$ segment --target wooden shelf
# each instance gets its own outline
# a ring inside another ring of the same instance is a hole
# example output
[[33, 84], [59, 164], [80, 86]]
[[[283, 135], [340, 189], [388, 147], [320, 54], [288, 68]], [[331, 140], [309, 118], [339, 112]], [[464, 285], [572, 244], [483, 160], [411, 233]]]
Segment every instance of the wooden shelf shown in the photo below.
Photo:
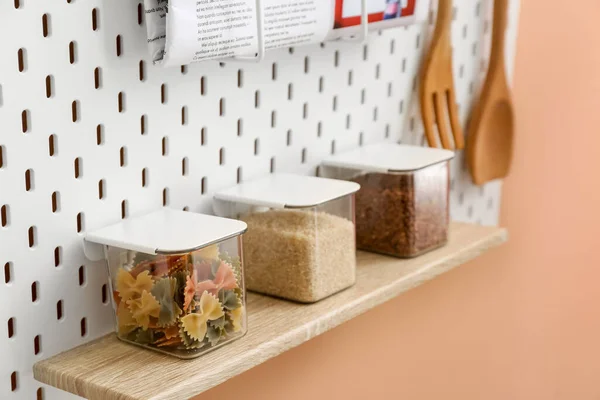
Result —
[[[357, 284], [351, 288], [315, 304], [303, 305], [250, 293], [248, 297], [249, 331], [245, 337], [219, 349], [193, 360], [182, 360], [121, 342], [112, 334], [34, 364], [34, 378], [44, 383], [89, 399], [148, 400], [163, 400], [188, 399], [327, 331], [429, 280], [474, 258], [485, 251], [506, 241], [508, 232], [501, 228], [452, 223], [449, 243], [444, 247], [414, 259], [404, 260], [363, 252], [358, 253]], [[157, 373], [162, 379], [155, 379]]]

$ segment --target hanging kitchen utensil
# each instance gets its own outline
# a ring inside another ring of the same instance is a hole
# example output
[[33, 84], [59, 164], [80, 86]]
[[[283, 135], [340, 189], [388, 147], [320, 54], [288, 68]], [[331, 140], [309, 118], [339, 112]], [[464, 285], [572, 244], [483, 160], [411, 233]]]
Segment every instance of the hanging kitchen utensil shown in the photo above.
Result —
[[[464, 139], [458, 116], [452, 70], [452, 51], [451, 42], [452, 0], [439, 0], [437, 20], [430, 48], [421, 73], [421, 81], [420, 100], [422, 117], [426, 136], [430, 147], [438, 147], [438, 142], [434, 126], [436, 124], [442, 146], [446, 149], [462, 149], [464, 145]], [[454, 146], [451, 144], [448, 125], [448, 120], [454, 140]]]
[[474, 106], [467, 142], [466, 152], [469, 169], [474, 183], [480, 185], [492, 180], [505, 177], [509, 171], [513, 153], [514, 115], [512, 103], [505, 70], [505, 33], [507, 22], [508, 0], [494, 0], [494, 17], [490, 60], [486, 78], [479, 101]]

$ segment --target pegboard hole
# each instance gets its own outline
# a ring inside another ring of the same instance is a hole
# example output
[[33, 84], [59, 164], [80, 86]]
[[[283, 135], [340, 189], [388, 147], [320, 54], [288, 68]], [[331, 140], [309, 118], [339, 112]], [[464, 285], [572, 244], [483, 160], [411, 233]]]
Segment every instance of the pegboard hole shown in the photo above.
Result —
[[69, 44], [69, 60], [70, 64], [74, 64], [76, 63], [78, 58], [77, 51], [77, 44], [75, 41], [71, 41]]
[[242, 88], [243, 86], [243, 70], [241, 69], [239, 69], [237, 73], [237, 84], [238, 88]]
[[237, 120], [237, 136], [242, 136], [243, 132], [243, 121], [241, 118]]
[[100, 67], [96, 67], [94, 71], [94, 85], [95, 89], [99, 89], [101, 86], [101, 69]]
[[86, 275], [85, 266], [80, 266], [79, 270], [78, 271], [78, 277], [79, 285], [82, 286], [86, 283]]
[[366, 101], [366, 89], [362, 89], [361, 92], [361, 105], [364, 105]]
[[375, 123], [378, 119], [378, 109], [376, 106], [373, 111], [373, 120]]
[[385, 138], [389, 138], [390, 134], [390, 125], [388, 124], [386, 124], [385, 131]]
[[391, 97], [392, 95], [392, 82], [389, 82], [388, 85], [387, 93], [388, 97]]
[[256, 90], [258, 91], [255, 91], [255, 107], [257, 110], [260, 106], [260, 91]]
[[202, 96], [205, 96], [207, 93], [207, 81], [206, 77], [202, 76], [200, 82], [200, 92]]
[[37, 302], [39, 299], [39, 282], [36, 281], [32, 283], [31, 288], [31, 298], [33, 303]]
[[148, 172], [147, 168], [143, 168], [142, 171], [142, 187], [146, 187], [149, 185], [149, 181]]
[[401, 72], [404, 73], [405, 73], [406, 69], [407, 60], [408, 59], [404, 58], [402, 60], [401, 68]]
[[2, 227], [5, 228], [9, 226], [10, 222], [10, 206], [8, 205], [3, 205], [0, 209], [0, 222]]
[[142, 115], [140, 119], [140, 131], [141, 135], [145, 135], [147, 132], [147, 119], [148, 119], [147, 115]]
[[359, 137], [359, 146], [363, 146], [364, 144], [364, 136], [363, 132], [360, 132]]
[[77, 214], [77, 233], [82, 233], [85, 229], [85, 219], [84, 214], [85, 213], [81, 212]]
[[59, 300], [56, 305], [57, 319], [59, 321], [63, 319], [64, 315], [63, 306], [63, 300]]
[[319, 93], [322, 93], [324, 89], [324, 77], [321, 76], [319, 79]]
[[332, 109], [335, 113], [337, 110], [338, 100], [337, 96], [335, 96], [333, 98], [332, 105]]
[[307, 149], [305, 148], [303, 148], [301, 154], [301, 163], [304, 164], [306, 163], [307, 159]]
[[290, 100], [290, 102], [293, 98], [293, 85], [294, 84], [290, 83], [288, 85], [288, 100]]
[[353, 84], [353, 72], [351, 69], [348, 73], [348, 86], [352, 86]]
[[273, 63], [272, 66], [272, 80], [275, 81], [277, 80], [277, 71], [278, 71], [277, 67], [277, 63]]
[[83, 176], [83, 160], [79, 157], [74, 160], [74, 175], [77, 180]]
[[168, 138], [166, 135], [162, 140], [162, 154], [163, 156], [167, 156], [168, 154]]
[[332, 140], [331, 144], [331, 148], [330, 151], [331, 155], [334, 155], [336, 151], [336, 145], [335, 140]]
[[304, 59], [304, 70], [305, 74], [308, 74], [309, 72], [309, 58], [307, 55]]
[[104, 142], [104, 127], [102, 124], [98, 124], [96, 128], [96, 141], [97, 145], [102, 145]]
[[24, 48], [20, 48], [18, 51], [18, 68], [19, 72], [26, 72], [27, 68], [27, 50]]
[[275, 171], [275, 166], [276, 168], [275, 161], [275, 157], [272, 157], [270, 160], [270, 173], [274, 173]]
[[401, 100], [399, 104], [399, 114], [403, 114], [404, 108], [404, 100]]
[[184, 157], [182, 160], [182, 176], [187, 176], [188, 174], [188, 167], [189, 161], [187, 157]]
[[123, 45], [122, 43], [122, 39], [121, 35], [117, 35], [116, 38], [116, 53], [117, 57], [120, 57], [122, 54], [123, 48], [122, 50]]
[[54, 213], [59, 212], [61, 207], [60, 202], [60, 193], [58, 192], [54, 192], [52, 195], [52, 212]]
[[21, 115], [22, 131], [24, 134], [28, 133], [30, 130], [31, 125], [30, 120], [30, 113], [28, 109], [22, 111]]
[[139, 80], [143, 82], [144, 80], [145, 82], [145, 62], [142, 60], [140, 60], [139, 65]]
[[260, 147], [260, 145], [259, 138], [256, 138], [254, 142], [254, 155], [259, 155]]
[[303, 119], [307, 119], [308, 117], [308, 103], [304, 103], [303, 108]]
[[93, 8], [95, 9], [92, 9], [92, 29], [93, 31], [97, 31], [99, 29], [98, 14], [99, 12], [97, 8]]
[[29, 246], [30, 248], [34, 248], [36, 246], [37, 242], [37, 227], [33, 226], [31, 226], [28, 230], [28, 240]]
[[18, 375], [17, 371], [13, 371], [11, 375], [11, 391], [13, 392], [17, 391], [18, 387]]
[[395, 51], [395, 41], [393, 38], [390, 42], [390, 55], [393, 55]]
[[37, 335], [34, 339], [34, 355], [36, 355], [40, 354], [41, 350], [41, 335]]
[[101, 179], [98, 184], [98, 196], [100, 200], [101, 200], [105, 199], [106, 195], [105, 184], [106, 186], [106, 181], [103, 179]]
[[15, 319], [16, 318], [12, 317], [8, 319], [7, 323], [8, 337], [9, 339], [15, 336]]
[[138, 4], [137, 13], [137, 19], [138, 25], [142, 25], [143, 21], [144, 10], [143, 9], [143, 4], [141, 3]]
[[85, 317], [81, 319], [80, 324], [81, 337], [85, 337], [87, 334], [87, 320]]
[[72, 122], [78, 122], [80, 117], [79, 116], [79, 102], [80, 101], [76, 100], [72, 102], [72, 107], [71, 105], [72, 111]]
[[52, 75], [48, 75], [45, 80], [46, 88], [46, 97], [49, 98], [53, 97], [54, 78]]
[[120, 152], [120, 165], [121, 167], [125, 167], [127, 164], [127, 148], [125, 147], [121, 147]]
[[334, 66], [337, 68], [339, 65], [339, 51], [336, 50], [334, 54]]
[[167, 206], [169, 198], [169, 190], [168, 188], [164, 188], [162, 194], [162, 198], [163, 206]]
[[59, 267], [61, 265], [62, 261], [62, 248], [63, 247], [59, 246], [55, 248], [54, 253], [54, 259], [55, 267]]
[[318, 122], [317, 127], [317, 137], [321, 137], [322, 135], [322, 122]]
[[368, 57], [368, 47], [369, 46], [365, 45], [363, 47], [363, 61], [367, 61]]
[[225, 163], [225, 148], [223, 147], [221, 147], [219, 151], [219, 163], [220, 165], [224, 165]]
[[219, 102], [219, 115], [221, 116], [225, 116], [225, 98], [221, 98]]
[[118, 111], [119, 113], [123, 113], [125, 110], [125, 93], [123, 92], [119, 92], [118, 97]]
[[32, 169], [28, 169], [25, 173], [25, 187], [26, 191], [30, 191], [33, 190], [34, 186], [34, 172]]
[[351, 116], [349, 113], [346, 117], [346, 128], [347, 130], [351, 129]]
[[107, 304], [108, 302], [108, 288], [107, 284], [104, 284], [101, 289], [102, 301], [103, 304]]
[[187, 110], [187, 106], [183, 106], [181, 110], [181, 124], [185, 126], [188, 122]]
[[128, 202], [127, 200], [123, 200], [121, 203], [121, 217], [122, 219], [126, 219], [128, 216]]
[[57, 153], [58, 146], [57, 143], [57, 138], [55, 134], [51, 134], [53, 135], [50, 135], [48, 140], [49, 144], [49, 155], [52, 157], [56, 155]]
[[5, 147], [2, 145], [0, 145], [0, 169], [4, 168], [5, 164]]
[[274, 128], [276, 127], [277, 118], [276, 117], [276, 112], [274, 109], [271, 114], [271, 127]]
[[241, 166], [237, 168], [236, 179], [236, 180], [238, 184], [242, 182], [242, 177], [243, 179], [242, 172], [242, 168]]
[[203, 177], [201, 181], [201, 194], [205, 194], [208, 189], [207, 177]]
[[[207, 128], [205, 127], [204, 126], [201, 130], [201, 146], [203, 146], [207, 144]], [[240, 134], [240, 128], [241, 120], [238, 120], [238, 137]]]
[[161, 87], [161, 102], [162, 104], [166, 104], [167, 102], [167, 88], [166, 84], [162, 84]]
[[292, 142], [292, 130], [288, 130], [287, 133], [287, 138], [286, 142], [287, 146], [291, 146]]
[[11, 262], [7, 262], [4, 266], [4, 279], [6, 284], [10, 284], [12, 282], [13, 278], [13, 265]]

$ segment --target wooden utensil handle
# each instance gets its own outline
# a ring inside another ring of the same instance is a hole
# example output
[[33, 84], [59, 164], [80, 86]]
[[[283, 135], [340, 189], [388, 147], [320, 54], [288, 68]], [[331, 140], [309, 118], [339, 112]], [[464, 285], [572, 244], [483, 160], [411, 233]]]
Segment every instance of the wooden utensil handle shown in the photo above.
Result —
[[452, 0], [439, 0], [438, 2], [437, 19], [434, 32], [433, 38], [433, 42], [440, 40], [440, 38], [444, 38], [449, 41], [450, 39], [450, 29], [452, 20], [453, 8], [453, 4]]
[[493, 28], [492, 35], [492, 42], [490, 60], [490, 68], [496, 67], [496, 66], [504, 68], [505, 33], [508, 20], [508, 12], [509, 0], [495, 0], [494, 3]]

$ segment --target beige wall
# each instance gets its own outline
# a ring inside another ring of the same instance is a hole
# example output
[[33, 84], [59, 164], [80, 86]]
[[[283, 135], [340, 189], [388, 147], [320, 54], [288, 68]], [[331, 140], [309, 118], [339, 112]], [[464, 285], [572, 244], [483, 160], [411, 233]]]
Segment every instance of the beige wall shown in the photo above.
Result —
[[[502, 219], [511, 236], [509, 244], [363, 315], [200, 396], [200, 400], [236, 398], [272, 400], [277, 399], [528, 399], [600, 399], [600, 22], [600, 2], [596, 0], [561, 1], [555, 0], [522, 0], [514, 95], [517, 114], [516, 160], [513, 171], [505, 186]], [[575, 3], [579, 6], [571, 11], [559, 9]]]

